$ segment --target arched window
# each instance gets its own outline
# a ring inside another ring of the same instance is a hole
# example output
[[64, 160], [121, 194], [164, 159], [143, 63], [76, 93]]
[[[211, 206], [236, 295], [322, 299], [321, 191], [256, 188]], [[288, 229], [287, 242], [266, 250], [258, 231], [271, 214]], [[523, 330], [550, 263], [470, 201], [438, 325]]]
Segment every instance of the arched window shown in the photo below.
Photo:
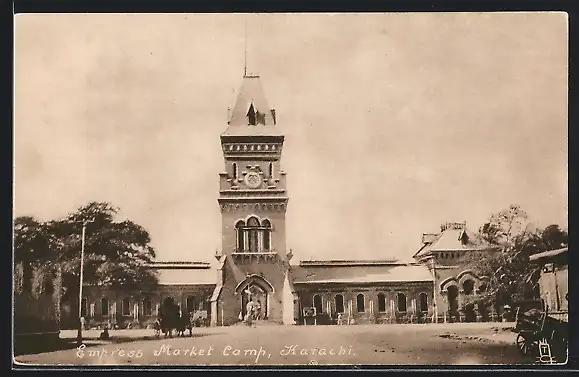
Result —
[[419, 298], [419, 311], [423, 312], [427, 312], [428, 310], [428, 298], [427, 294], [423, 292], [424, 293], [420, 293]]
[[267, 251], [271, 250], [271, 224], [269, 220], [263, 220], [262, 225], [263, 229], [264, 227], [263, 234], [263, 249]]
[[363, 294], [359, 294], [358, 293], [356, 303], [357, 301], [357, 312], [361, 313], [364, 312], [365, 312], [365, 298]]
[[244, 225], [245, 225], [243, 221], [238, 221], [235, 226], [237, 235], [237, 251], [241, 251], [245, 249], [244, 238]]
[[188, 313], [198, 310], [198, 304], [196, 298], [193, 296], [188, 296], [186, 299], [186, 309]]
[[122, 301], [122, 314], [123, 316], [127, 316], [131, 315], [130, 310], [130, 299], [128, 298], [124, 298]]
[[316, 314], [320, 314], [323, 312], [322, 299], [318, 294], [315, 294], [313, 297], [313, 306], [314, 306], [316, 310]]
[[382, 313], [386, 311], [386, 299], [384, 294], [383, 293], [379, 293], [378, 296], [378, 311]]
[[474, 290], [474, 282], [471, 280], [465, 280], [463, 284], [463, 291], [465, 295], [469, 295], [473, 294]]
[[335, 297], [335, 302], [336, 312], [339, 313], [344, 313], [344, 298], [342, 294], [337, 294]]
[[146, 316], [151, 316], [152, 314], [152, 303], [150, 298], [144, 298], [143, 301], [142, 306], [143, 304], [143, 314]]
[[397, 310], [400, 312], [406, 312], [407, 310], [407, 299], [405, 294], [401, 293], [397, 293]]
[[101, 300], [101, 315], [104, 316], [108, 316], [109, 314], [109, 300], [105, 297], [104, 296]]
[[250, 252], [258, 252], [258, 232], [259, 222], [255, 217], [251, 217], [247, 222], [247, 226], [249, 229], [248, 237], [249, 249]]
[[232, 164], [233, 179], [236, 180], [238, 179], [238, 171], [237, 164], [235, 163]]

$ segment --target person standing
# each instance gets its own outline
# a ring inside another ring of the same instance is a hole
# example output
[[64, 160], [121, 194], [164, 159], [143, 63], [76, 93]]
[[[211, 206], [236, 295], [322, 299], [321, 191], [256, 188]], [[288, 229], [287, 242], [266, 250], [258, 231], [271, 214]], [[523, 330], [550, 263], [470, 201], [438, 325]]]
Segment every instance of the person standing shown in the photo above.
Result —
[[260, 320], [261, 318], [261, 303], [258, 299], [255, 306], [255, 318], [256, 320]]
[[245, 322], [247, 326], [252, 326], [253, 313], [254, 309], [254, 304], [253, 300], [252, 300], [247, 303], [246, 307]]

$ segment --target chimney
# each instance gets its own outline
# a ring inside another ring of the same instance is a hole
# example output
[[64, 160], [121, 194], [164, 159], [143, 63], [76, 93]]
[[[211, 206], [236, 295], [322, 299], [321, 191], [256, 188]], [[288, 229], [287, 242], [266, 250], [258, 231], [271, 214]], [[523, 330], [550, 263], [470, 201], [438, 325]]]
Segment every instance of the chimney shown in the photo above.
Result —
[[274, 109], [269, 110], [271, 111], [271, 113], [273, 120], [274, 125], [276, 125], [276, 110]]

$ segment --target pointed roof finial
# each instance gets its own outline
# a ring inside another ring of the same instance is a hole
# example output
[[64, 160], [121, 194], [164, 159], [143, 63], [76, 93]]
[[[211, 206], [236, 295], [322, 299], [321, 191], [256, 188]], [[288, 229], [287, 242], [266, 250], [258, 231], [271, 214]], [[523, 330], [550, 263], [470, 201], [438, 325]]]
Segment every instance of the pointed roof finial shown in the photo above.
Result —
[[244, 77], [247, 76], [247, 28], [248, 30], [247, 21], [247, 17], [245, 20], [245, 39], [244, 58]]

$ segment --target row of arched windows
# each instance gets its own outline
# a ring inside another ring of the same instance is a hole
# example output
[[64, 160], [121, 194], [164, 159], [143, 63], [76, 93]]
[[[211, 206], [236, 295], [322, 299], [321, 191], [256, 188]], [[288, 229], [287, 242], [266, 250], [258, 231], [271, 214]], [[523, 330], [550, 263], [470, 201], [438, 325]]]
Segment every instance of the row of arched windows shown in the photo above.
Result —
[[[403, 293], [396, 293], [396, 310], [399, 312], [407, 312], [407, 296]], [[418, 310], [422, 312], [428, 312], [428, 296], [425, 292], [419, 294], [418, 306]], [[335, 309], [337, 313], [345, 313], [344, 298], [342, 294], [337, 294], [334, 298]], [[362, 313], [366, 311], [365, 304], [365, 295], [360, 293], [356, 297], [356, 310], [358, 313]], [[316, 309], [316, 313], [323, 313], [323, 308], [321, 295], [313, 295], [313, 305]], [[378, 312], [386, 312], [386, 296], [382, 293], [378, 293]]]
[[245, 252], [254, 252], [267, 251], [271, 250], [271, 238], [272, 226], [270, 221], [266, 219], [262, 220], [261, 225], [257, 217], [250, 217], [245, 223], [242, 219], [235, 224], [235, 228], [237, 240], [237, 250]]
[[[198, 310], [208, 310], [207, 305], [205, 301], [201, 300], [194, 296], [188, 296], [185, 301], [187, 312], [192, 312]], [[153, 301], [149, 298], [144, 298], [141, 303], [142, 305], [142, 315], [147, 316], [153, 316]], [[108, 298], [104, 297], [100, 300], [100, 316], [109, 316], [111, 313], [111, 303]], [[127, 298], [121, 299], [121, 314], [124, 316], [132, 315], [131, 310], [131, 299]], [[83, 297], [81, 311], [83, 316], [87, 317], [88, 311], [87, 299]]]
[[[239, 176], [239, 172], [237, 163], [233, 163], [232, 165], [233, 177], [234, 180], [238, 180]], [[272, 177], [273, 179], [274, 171], [273, 163], [269, 163], [268, 172], [268, 176], [271, 180]]]

